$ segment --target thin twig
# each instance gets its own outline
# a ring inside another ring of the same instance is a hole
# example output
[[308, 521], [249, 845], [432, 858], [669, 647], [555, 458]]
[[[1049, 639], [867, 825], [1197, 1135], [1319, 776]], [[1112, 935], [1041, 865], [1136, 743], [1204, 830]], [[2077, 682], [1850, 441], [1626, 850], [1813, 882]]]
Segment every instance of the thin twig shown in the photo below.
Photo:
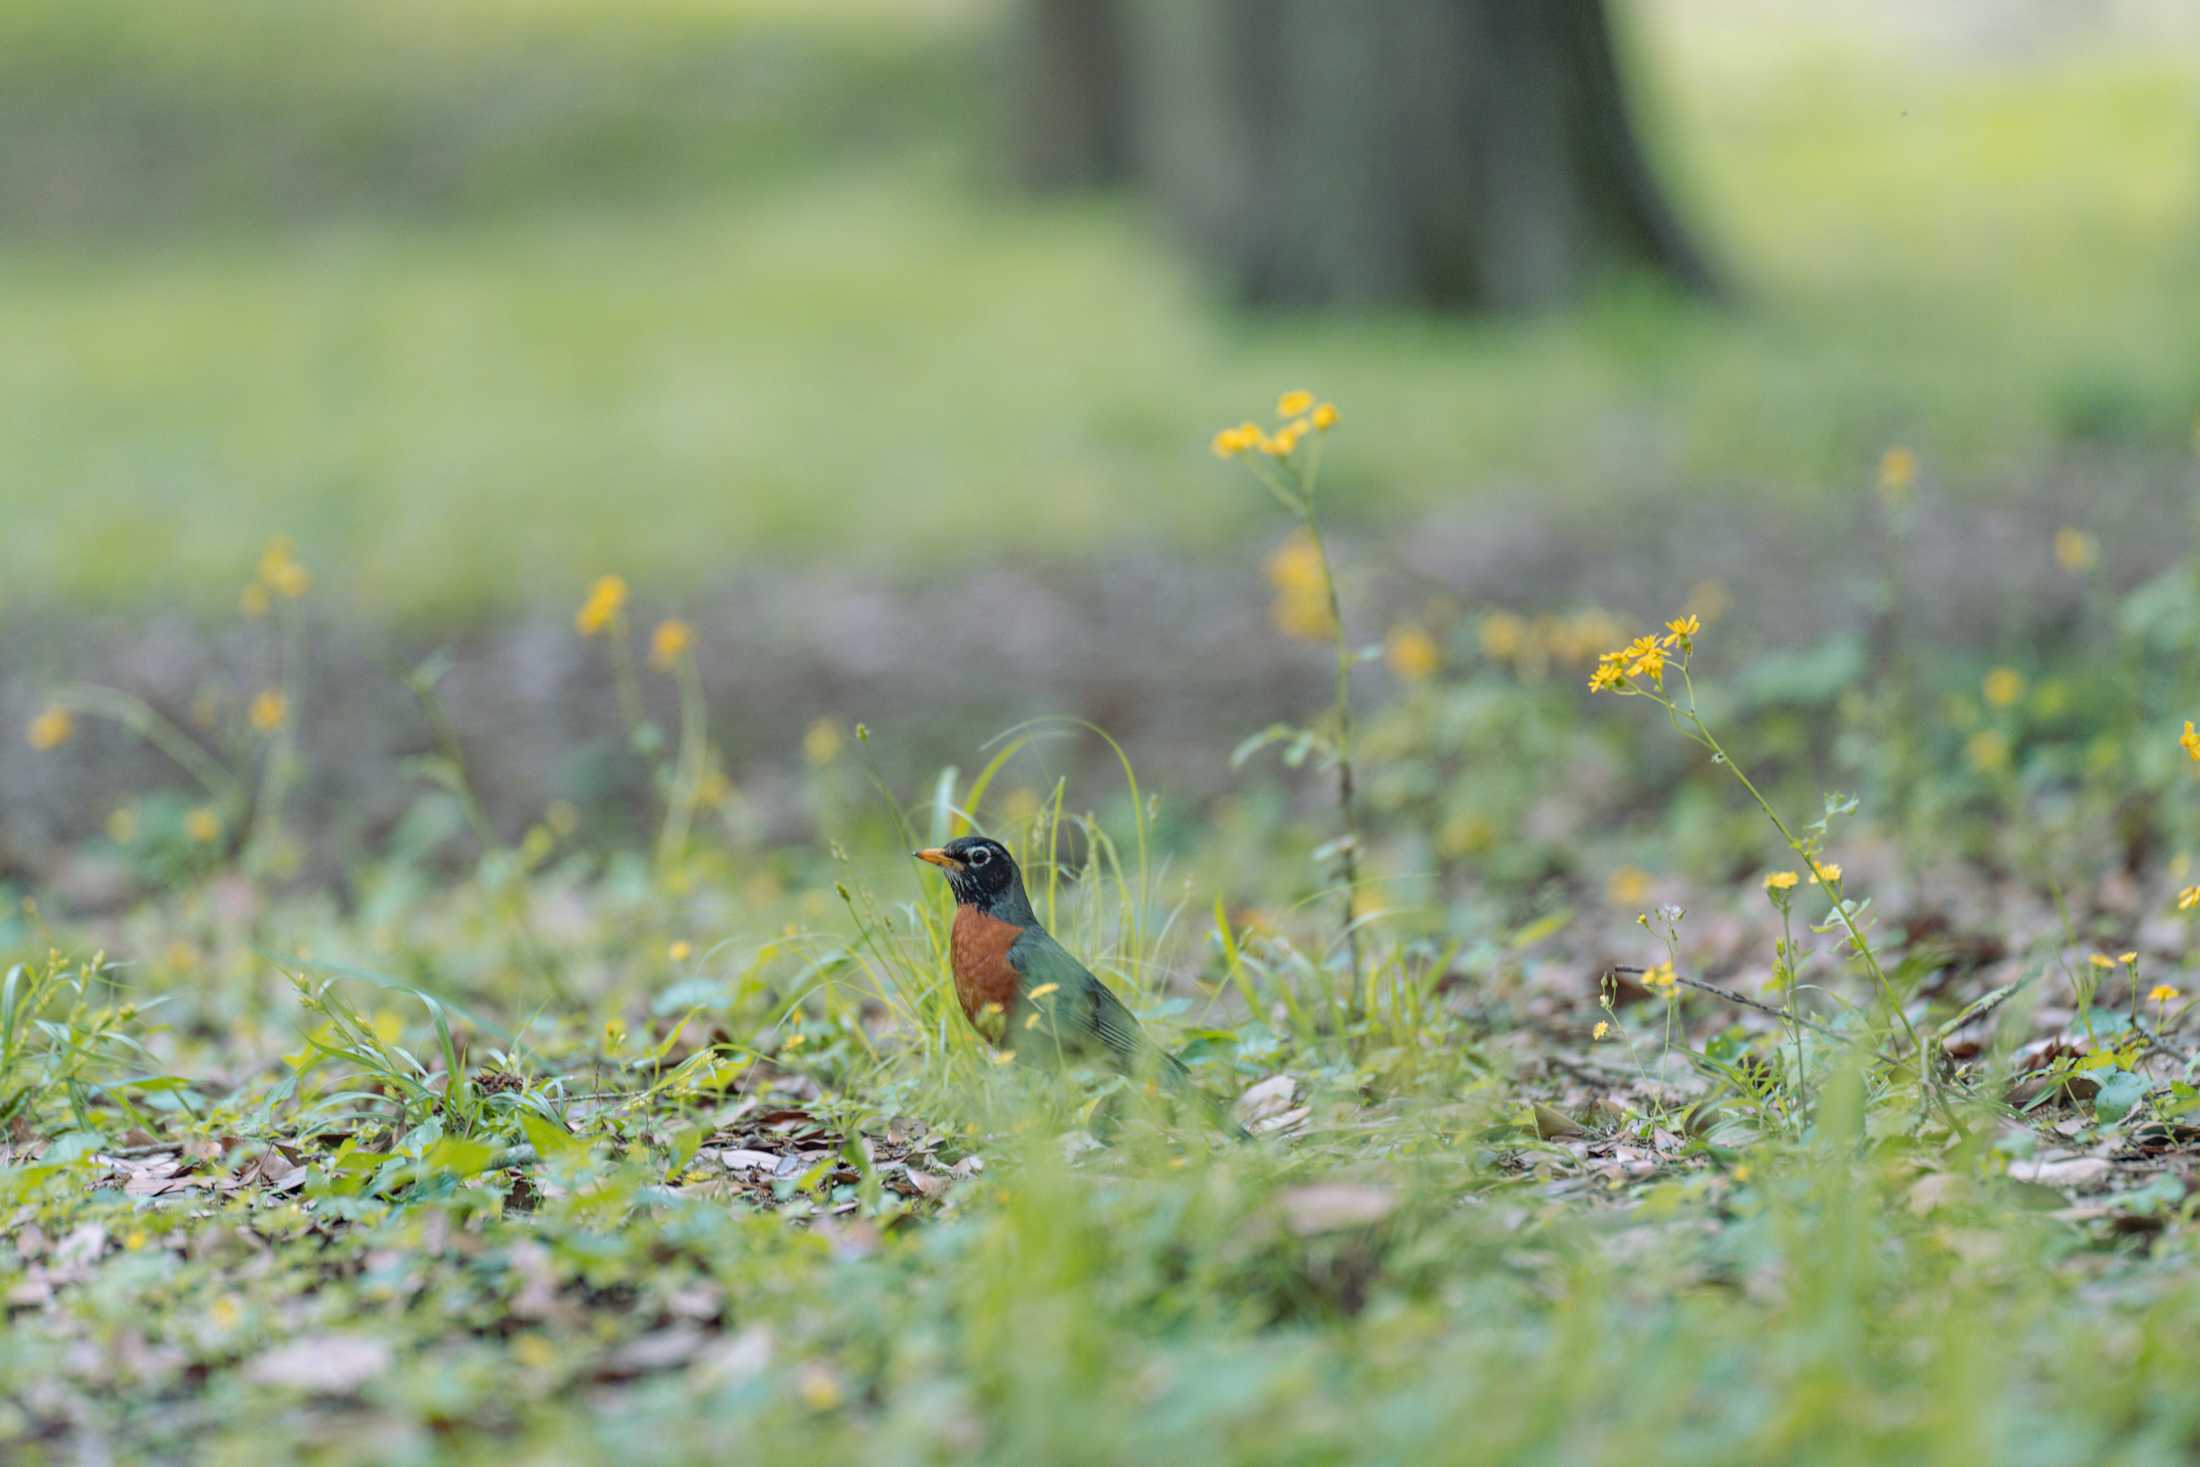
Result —
[[[1768, 1015], [1786, 1024], [1791, 1016], [1783, 1010], [1733, 991], [1699, 980], [1676, 974], [1675, 981], [1681, 985]], [[1815, 1033], [1850, 1047], [1857, 1047], [1859, 1043], [1855, 1038], [1802, 1015], [1798, 1011], [1792, 1018], [1793, 1022]], [[1608, 974], [1640, 975], [1647, 971], [1639, 967], [1621, 965], [1608, 968]], [[1892, 1068], [1903, 1062], [1876, 1049], [1869, 1049], [1869, 1053]]]

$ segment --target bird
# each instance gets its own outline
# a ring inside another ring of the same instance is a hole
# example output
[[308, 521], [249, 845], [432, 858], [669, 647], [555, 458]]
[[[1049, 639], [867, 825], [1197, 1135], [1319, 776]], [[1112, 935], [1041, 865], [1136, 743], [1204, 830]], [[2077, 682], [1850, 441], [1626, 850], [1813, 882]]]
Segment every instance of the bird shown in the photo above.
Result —
[[950, 960], [958, 1003], [975, 1030], [989, 1042], [1026, 1060], [1099, 1059], [1136, 1078], [1151, 1077], [1198, 1098], [1240, 1137], [1246, 1133], [1227, 1120], [1220, 1102], [1195, 1086], [1182, 1062], [1147, 1038], [1134, 1015], [1103, 982], [1048, 933], [1031, 906], [1020, 871], [1009, 851], [997, 841], [973, 834], [911, 854], [943, 871], [957, 902], [949, 937]]

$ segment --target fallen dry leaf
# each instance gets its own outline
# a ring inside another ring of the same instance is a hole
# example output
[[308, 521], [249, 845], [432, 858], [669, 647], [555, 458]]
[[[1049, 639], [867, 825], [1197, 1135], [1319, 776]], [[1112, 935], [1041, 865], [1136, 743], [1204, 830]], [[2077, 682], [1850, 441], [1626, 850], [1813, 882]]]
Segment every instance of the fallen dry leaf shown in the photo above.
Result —
[[1389, 1216], [1397, 1206], [1396, 1193], [1388, 1187], [1358, 1183], [1339, 1182], [1311, 1184], [1286, 1190], [1277, 1197], [1286, 1225], [1293, 1233], [1303, 1236], [1372, 1225]]
[[776, 1154], [758, 1150], [735, 1148], [723, 1151], [720, 1155], [721, 1164], [729, 1171], [742, 1174], [759, 1174], [770, 1176], [778, 1167], [782, 1158]]
[[2106, 1177], [2112, 1169], [2112, 1164], [2105, 1159], [2097, 1157], [2071, 1157], [2062, 1159], [2031, 1158], [2012, 1161], [2007, 1172], [2012, 1179], [2059, 1187], [2080, 1187], [2090, 1185]]
[[328, 1334], [301, 1338], [267, 1352], [248, 1365], [246, 1375], [256, 1383], [294, 1388], [322, 1394], [345, 1394], [388, 1370], [392, 1358], [389, 1346], [380, 1340], [352, 1334]]
[[1251, 1130], [1256, 1122], [1292, 1109], [1298, 1094], [1298, 1083], [1291, 1075], [1279, 1073], [1255, 1084], [1244, 1091], [1236, 1103], [1235, 1109], [1239, 1122]]

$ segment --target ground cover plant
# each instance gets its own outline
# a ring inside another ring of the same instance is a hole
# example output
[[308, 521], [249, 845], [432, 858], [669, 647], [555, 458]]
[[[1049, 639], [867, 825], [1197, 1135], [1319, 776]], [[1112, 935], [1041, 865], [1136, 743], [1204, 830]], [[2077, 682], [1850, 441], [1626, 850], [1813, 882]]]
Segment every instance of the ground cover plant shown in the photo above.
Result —
[[[1334, 676], [1328, 706], [1242, 740], [1233, 795], [1184, 810], [1104, 728], [1066, 718], [1011, 727], [914, 787], [881, 774], [893, 730], [819, 713], [802, 742], [807, 840], [764, 836], [707, 713], [713, 648], [615, 572], [575, 585], [570, 636], [593, 656], [639, 801], [622, 824], [570, 800], [507, 832], [474, 793], [493, 754], [451, 737], [442, 657], [399, 671], [422, 730], [409, 814], [335, 884], [305, 878], [321, 834], [295, 816], [314, 603], [332, 576], [302, 539], [239, 551], [241, 633], [264, 644], [265, 683], [204, 716], [61, 680], [20, 733], [52, 762], [104, 729], [149, 741], [174, 777], [118, 796], [87, 856], [122, 874], [125, 897], [88, 912], [17, 889], [0, 924], [0, 1438], [12, 1460], [704, 1462], [736, 1452], [886, 1460], [2177, 1461], [2200, 1445], [2200, 1286], [2192, 1265], [2196, 1084], [2186, 953], [2200, 889], [2193, 867], [2195, 567], [2113, 584], [2095, 530], [2073, 517], [2044, 549], [2080, 612], [2067, 638], [2014, 652], [1918, 638], [1919, 588], [1886, 583], [1873, 624], [1798, 654], [1727, 657], [1748, 608], [1717, 583], [1678, 587], [1658, 606], [1477, 604], [1469, 587], [1383, 627], [1358, 621], [1324, 526], [1317, 455], [1349, 462], [1360, 407], [1297, 392], [1215, 437], [1208, 493], [1270, 493], [1299, 523], [1265, 558], [1275, 635], [1304, 640]], [[1111, 1074], [1009, 1065], [964, 1024], [946, 975], [946, 897], [907, 853], [979, 827], [1018, 853], [1039, 915], [1254, 1134], [1245, 1142]], [[1930, 461], [1890, 446], [1870, 492], [1893, 528], [1935, 494]], [[1103, 750], [1105, 785], [1058, 776], [1079, 748]]]

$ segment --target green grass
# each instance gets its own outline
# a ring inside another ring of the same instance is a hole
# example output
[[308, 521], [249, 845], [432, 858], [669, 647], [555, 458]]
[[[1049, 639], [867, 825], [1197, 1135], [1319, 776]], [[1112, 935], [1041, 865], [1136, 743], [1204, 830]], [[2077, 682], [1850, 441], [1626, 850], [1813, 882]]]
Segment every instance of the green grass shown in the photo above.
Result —
[[[593, 848], [555, 820], [477, 862], [429, 844], [358, 853], [343, 903], [269, 886], [213, 848], [112, 920], [82, 921], [24, 902], [0, 926], [1, 1293], [0, 1442], [13, 1462], [74, 1461], [95, 1444], [123, 1460], [692, 1463], [727, 1452], [894, 1461], [1615, 1461], [2171, 1462], [2200, 1438], [2187, 1383], [2200, 1336], [2188, 1190], [2194, 1069], [2168, 1005], [2169, 1051], [2141, 1060], [2114, 978], [2090, 992], [2082, 938], [2113, 945], [2125, 910], [2067, 875], [2115, 862], [2104, 813], [2173, 769], [2021, 796], [2055, 769], [2063, 738], [2016, 710], [2020, 763], [1988, 789], [1941, 768], [1949, 799], [2023, 849], [2055, 845], [2064, 876], [2009, 879], [1990, 908], [1859, 908], [1919, 1018], [1979, 1041], [1948, 1075], [1949, 1110], [1925, 1106], [1912, 1070], [1871, 1058], [1901, 1041], [1854, 964], [1806, 933], [1807, 1006], [1831, 1031], [1800, 1060], [1775, 1021], [1692, 990], [1596, 1002], [1598, 964], [1656, 952], [1627, 914], [1647, 898], [1684, 904], [1683, 969], [1732, 952], [1729, 988], [1763, 994], [1777, 932], [1754, 872], [1780, 856], [1722, 768], [1656, 774], [1666, 735], [1649, 715], [1617, 734], [1585, 723], [1579, 693], [1480, 671], [1371, 710], [1371, 873], [1379, 892], [1366, 985], [1352, 983], [1302, 857], [1321, 827], [1249, 800], [1199, 834], [1056, 816], [1031, 790], [1037, 746], [889, 814], [846, 750], [810, 791], [832, 845], [759, 848], [714, 827], [667, 859]], [[944, 974], [945, 888], [904, 854], [969, 805], [1021, 851], [1039, 911], [1220, 1094], [1281, 1077], [1302, 1118], [1244, 1144], [1090, 1072], [1064, 1077], [997, 1066], [954, 1011]], [[1421, 871], [1448, 811], [1380, 788], [1492, 756], [1512, 723], [1540, 724], [1502, 782], [1442, 781], [1445, 798], [1543, 800], [1616, 763], [1655, 816], [1621, 831], [1656, 889], [1605, 897], [1595, 876], [1515, 873], [1488, 853]], [[1852, 898], [1900, 887], [1884, 823], [1836, 830]], [[2018, 993], [1980, 1018], [1990, 972], [1952, 956], [1981, 932], [2020, 947]], [[2149, 928], [2145, 981], [2181, 978], [2185, 935]], [[1754, 769], [1783, 716], [1736, 718], [1721, 733]], [[461, 833], [448, 791], [427, 793], [417, 826]], [[2049, 1060], [2022, 1046], [2044, 1032], [2091, 1052]], [[1909, 850], [1939, 871], [1947, 822]], [[1900, 709], [1843, 716], [1854, 743]], [[2166, 909], [2174, 878], [2146, 871], [2147, 907]], [[2035, 926], [2050, 886], [2064, 909], [2062, 929]], [[1700, 829], [1705, 799], [1734, 815], [1714, 836]]]
[[[264, 159], [133, 225], [127, 167], [111, 182], [125, 223], [87, 235], [19, 231], [0, 271], [0, 307], [31, 349], [0, 365], [10, 599], [226, 604], [261, 533], [293, 532], [342, 600], [419, 616], [570, 593], [610, 566], [677, 587], [767, 553], [834, 554], [901, 568], [1001, 552], [1071, 553], [1118, 536], [1213, 544], [1243, 532], [1260, 506], [1219, 483], [1199, 454], [1208, 430], [1302, 381], [1339, 400], [1361, 437], [1347, 512], [1394, 517], [1520, 483], [1595, 505], [1660, 482], [1759, 495], [1851, 493], [1886, 442], [1915, 443], [1935, 475], [1982, 494], [2083, 441], [2141, 455], [2182, 453], [2200, 385], [2200, 295], [2187, 264], [2200, 198], [2187, 140], [2190, 52], [2127, 41], [1980, 62], [1960, 48], [1642, 18], [1643, 92], [1679, 195], [1740, 286], [1738, 309], [1704, 309], [1620, 284], [1577, 316], [1542, 322], [1239, 318], [1220, 307], [1128, 204], [1031, 204], [1003, 194], [974, 150], [984, 131], [960, 88], [987, 13], [958, 6], [918, 14], [713, 20], [709, 12], [658, 6], [627, 22], [578, 6], [522, 26], [462, 11], [419, 57], [375, 25], [327, 44], [326, 147], [305, 151], [326, 194], [270, 187]], [[221, 149], [243, 147], [236, 117], [293, 45], [189, 47], [120, 13], [65, 67], [29, 47], [14, 64], [96, 95], [161, 97], [163, 124]], [[589, 102], [530, 147], [500, 139], [466, 79], [522, 56]], [[451, 137], [451, 179], [415, 190], [392, 168], [429, 133]], [[600, 99], [647, 96], [638, 122]], [[756, 75], [796, 78], [752, 100]]]
[[[1539, 1462], [2174, 1462], [2200, 1439], [2188, 1382], [2200, 1332], [2193, 1252], [2200, 1061], [2191, 1054], [2194, 761], [2180, 744], [2200, 598], [2189, 566], [2135, 592], [2080, 570], [2077, 632], [1990, 678], [1978, 649], [1919, 646], [1869, 678], [1817, 652], [1742, 666], [1715, 618], [1663, 675], [1715, 728], [1721, 759], [1637, 702], [1590, 698], [1554, 656], [1576, 627], [1528, 621], [1503, 656], [1474, 654], [1475, 620], [1433, 625], [1445, 672], [1361, 696], [1361, 972], [1338, 931], [1327, 805], [1294, 803], [1318, 771], [1255, 760], [1240, 796], [1188, 811], [1137, 778], [1073, 792], [1055, 781], [1075, 724], [1023, 729], [980, 769], [897, 791], [878, 777], [889, 733], [813, 747], [798, 798], [815, 836], [774, 843], [699, 793], [714, 759], [695, 699], [672, 746], [635, 739], [648, 843], [555, 808], [512, 841], [469, 822], [459, 766], [418, 761], [416, 805], [384, 844], [347, 851], [340, 890], [285, 880], [311, 831], [273, 794], [295, 772], [270, 739], [252, 820], [239, 789], [199, 836], [173, 793], [132, 800], [41, 887], [0, 904], [0, 1447], [12, 1461], [708, 1462], [726, 1453], [900, 1461]], [[1020, 854], [1039, 914], [1216, 1096], [1267, 1097], [1245, 1141], [1113, 1074], [1000, 1064], [951, 996], [945, 885], [907, 855], [971, 818]], [[1839, 889], [1762, 879], [1803, 863], [1734, 778], [1741, 771], [1775, 803]], [[80, 722], [128, 713], [78, 691]]]

